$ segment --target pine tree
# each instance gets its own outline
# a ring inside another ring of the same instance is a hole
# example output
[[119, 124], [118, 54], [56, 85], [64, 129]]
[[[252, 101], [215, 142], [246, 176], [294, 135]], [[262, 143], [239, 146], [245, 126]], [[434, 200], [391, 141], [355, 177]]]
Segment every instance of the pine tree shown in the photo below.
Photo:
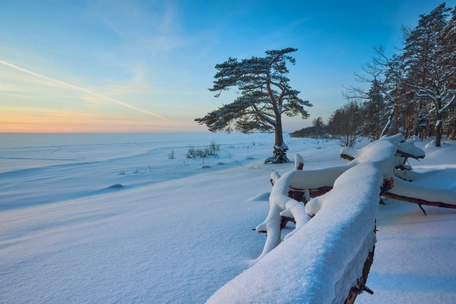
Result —
[[385, 108], [388, 113], [388, 120], [383, 130], [381, 135], [390, 135], [398, 133], [398, 132], [403, 133], [406, 138], [408, 137], [411, 130], [411, 123], [413, 120], [414, 96], [409, 87], [404, 84], [405, 75], [403, 58], [395, 53], [391, 59], [387, 59], [383, 53], [383, 50], [377, 50], [379, 56], [384, 59], [382, 63], [384, 67], [383, 73], [385, 78], [383, 82], [382, 91], [385, 97]]
[[362, 135], [369, 137], [373, 140], [379, 139], [386, 122], [385, 104], [384, 99], [382, 92], [381, 83], [376, 79], [374, 79], [368, 92], [367, 93], [367, 99], [364, 103], [363, 108], [364, 120], [364, 124], [362, 128]]
[[218, 71], [215, 75], [214, 86], [208, 90], [218, 93], [214, 97], [219, 97], [223, 91], [228, 90], [233, 87], [241, 94], [231, 103], [222, 106], [215, 110], [208, 113], [202, 118], [195, 118], [196, 122], [206, 125], [211, 132], [224, 131], [229, 132], [234, 129], [244, 133], [249, 133], [254, 131], [267, 132], [275, 132], [275, 142], [273, 156], [267, 159], [265, 163], [281, 163], [289, 161], [286, 154], [288, 148], [283, 140], [282, 113], [290, 117], [300, 115], [305, 120], [309, 115], [304, 106], [311, 107], [311, 103], [298, 97], [300, 92], [292, 88], [289, 83], [287, 63], [295, 64], [295, 59], [289, 54], [298, 50], [294, 48], [285, 48], [287, 49], [266, 51], [266, 56], [239, 60], [231, 57], [226, 61], [215, 66]]
[[428, 14], [421, 15], [417, 26], [407, 34], [404, 49], [403, 56], [406, 68], [407, 78], [405, 84], [414, 90], [416, 99], [418, 102], [418, 108], [412, 111], [421, 111], [424, 106], [427, 106], [433, 118], [436, 139], [435, 144], [438, 148], [441, 144], [442, 132], [442, 124], [445, 117], [445, 111], [453, 102], [455, 98], [456, 90], [451, 88], [451, 84], [454, 84], [456, 73], [456, 67], [449, 63], [454, 57], [454, 49], [448, 48], [447, 42], [452, 39], [443, 39], [446, 26], [449, 9], [444, 2]]

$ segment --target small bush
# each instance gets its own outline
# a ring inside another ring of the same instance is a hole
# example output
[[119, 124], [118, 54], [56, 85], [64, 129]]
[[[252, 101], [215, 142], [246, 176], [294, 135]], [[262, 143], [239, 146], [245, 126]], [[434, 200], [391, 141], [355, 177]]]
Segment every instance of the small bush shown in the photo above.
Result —
[[339, 138], [339, 143], [341, 147], [351, 147], [353, 148], [355, 146], [358, 139], [358, 136], [356, 135], [344, 135]]
[[174, 149], [168, 154], [168, 158], [171, 159], [175, 159], [175, 153]]
[[195, 157], [205, 158], [208, 156], [217, 156], [220, 150], [220, 145], [217, 145], [215, 142], [211, 141], [211, 144], [203, 149], [201, 148], [190, 147], [187, 152], [186, 157], [189, 158], [197, 158]]
[[198, 156], [197, 148], [196, 150], [194, 147], [190, 147], [187, 152], [186, 157], [189, 158], [194, 158]]
[[197, 151], [197, 155], [201, 158], [205, 158], [208, 154], [208, 150], [206, 147], [203, 151], [203, 149], [199, 149], [198, 147]]
[[218, 155], [218, 154], [220, 150], [220, 145], [218, 145], [213, 141], [212, 140], [209, 147], [209, 151], [208, 155], [214, 155], [214, 156]]

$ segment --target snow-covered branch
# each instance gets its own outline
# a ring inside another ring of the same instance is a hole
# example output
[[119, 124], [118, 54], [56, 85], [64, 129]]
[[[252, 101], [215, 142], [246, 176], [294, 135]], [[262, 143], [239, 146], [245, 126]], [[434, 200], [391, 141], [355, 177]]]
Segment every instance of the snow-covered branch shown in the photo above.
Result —
[[453, 102], [455, 99], [456, 95], [456, 93], [454, 93], [455, 95], [453, 95], [451, 99], [440, 109], [437, 111], [440, 113], [444, 112]]
[[252, 106], [254, 109], [255, 111], [251, 113], [260, 115], [263, 119], [273, 126], [274, 126], [278, 123], [277, 122], [276, 120], [268, 117], [273, 115], [264, 112], [259, 109], [258, 108], [255, 104], [252, 104]]
[[456, 193], [455, 189], [438, 189], [420, 186], [415, 185], [414, 183], [405, 181], [401, 179], [394, 177], [394, 187], [387, 192], [389, 193], [401, 196], [406, 198], [410, 198], [420, 200], [425, 204], [425, 202], [437, 203], [441, 203], [449, 205], [456, 205]]

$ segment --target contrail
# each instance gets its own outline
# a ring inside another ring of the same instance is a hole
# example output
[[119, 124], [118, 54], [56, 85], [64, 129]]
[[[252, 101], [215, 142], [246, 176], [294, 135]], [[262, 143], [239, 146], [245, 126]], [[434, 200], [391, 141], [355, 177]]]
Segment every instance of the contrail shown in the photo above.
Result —
[[148, 114], [166, 121], [170, 121], [169, 120], [157, 114], [150, 111], [144, 110], [131, 105], [116, 99], [96, 93], [86, 89], [67, 83], [30, 71], [2, 60], [0, 60], [1, 65], [2, 64], [18, 70], [34, 76], [68, 87], [88, 94], [104, 99], [123, 106], [132, 109]]

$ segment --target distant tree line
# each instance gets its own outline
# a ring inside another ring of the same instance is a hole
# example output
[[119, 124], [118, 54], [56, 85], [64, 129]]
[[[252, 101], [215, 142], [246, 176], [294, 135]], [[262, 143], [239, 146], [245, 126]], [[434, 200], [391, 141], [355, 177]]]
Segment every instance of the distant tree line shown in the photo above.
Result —
[[382, 46], [374, 48], [375, 55], [371, 62], [363, 66], [361, 73], [355, 73], [356, 80], [370, 84], [367, 90], [354, 87], [347, 88], [344, 94], [349, 102], [333, 113], [325, 125], [320, 117], [312, 122], [314, 126], [292, 133], [292, 136], [301, 136], [305, 133], [309, 136], [336, 136], [342, 139], [342, 144], [351, 145], [358, 136], [364, 136], [375, 140], [384, 135], [389, 135], [401, 132], [407, 138], [413, 135], [423, 138], [430, 136], [436, 136], [435, 144], [440, 147], [442, 135], [446, 134], [448, 139], [456, 139], [456, 59], [456, 9], [446, 8], [446, 3], [442, 3], [429, 13], [420, 15], [417, 26], [413, 28], [403, 27], [403, 44], [401, 50], [390, 57], [386, 56]]

